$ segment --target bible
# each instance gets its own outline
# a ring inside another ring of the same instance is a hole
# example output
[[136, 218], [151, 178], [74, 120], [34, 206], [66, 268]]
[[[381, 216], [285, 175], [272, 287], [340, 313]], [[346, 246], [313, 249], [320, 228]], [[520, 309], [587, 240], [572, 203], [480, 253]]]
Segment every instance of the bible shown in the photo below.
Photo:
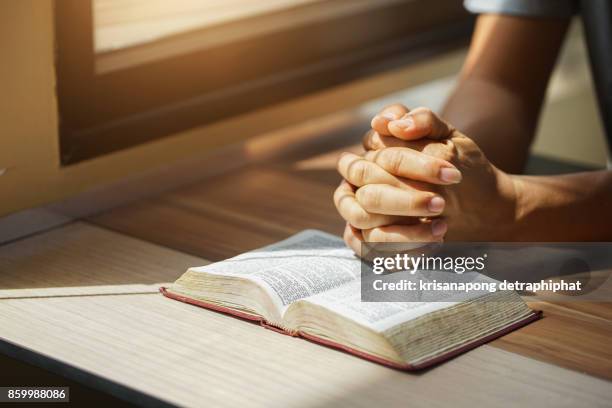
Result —
[[280, 242], [219, 262], [200, 267], [190, 268], [171, 285], [160, 289], [163, 294], [170, 298], [257, 322], [265, 327], [288, 335], [301, 337], [328, 346], [392, 367], [405, 370], [416, 370], [438, 363], [495, 338], [538, 318], [540, 313], [531, 310], [516, 292], [508, 291], [482, 294], [451, 302], [361, 302], [361, 262], [339, 237], [316, 230], [306, 230]]

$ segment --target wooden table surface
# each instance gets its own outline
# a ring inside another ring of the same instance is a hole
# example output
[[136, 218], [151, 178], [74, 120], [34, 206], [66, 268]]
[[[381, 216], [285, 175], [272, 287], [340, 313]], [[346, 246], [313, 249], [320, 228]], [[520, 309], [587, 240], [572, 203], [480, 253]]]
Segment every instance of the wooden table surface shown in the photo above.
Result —
[[[336, 152], [318, 152], [305, 149], [276, 160], [248, 166], [156, 197], [139, 201], [79, 222], [0, 247], [0, 337], [8, 342], [51, 357], [163, 401], [181, 405], [332, 406], [405, 405], [408, 399], [418, 406], [487, 404], [497, 406], [539, 405], [550, 406], [611, 406], [612, 394], [612, 305], [603, 303], [555, 304], [546, 301], [531, 305], [544, 311], [543, 319], [427, 371], [415, 374], [396, 371], [298, 339], [293, 339], [223, 315], [168, 300], [155, 293], [157, 283], [175, 280], [188, 266], [219, 260], [282, 239], [305, 228], [317, 228], [339, 235], [344, 225], [335, 210], [330, 196], [339, 180], [334, 168]], [[125, 389], [111, 387], [111, 392], [125, 398]]]
[[[151, 199], [138, 202], [92, 218], [92, 223], [214, 261], [220, 260], [257, 247], [277, 241], [305, 228], [318, 228], [340, 236], [345, 223], [337, 214], [332, 201], [332, 194], [340, 179], [335, 169], [336, 156], [343, 150], [359, 150], [355, 145], [336, 151], [320, 153], [309, 151], [288, 156], [270, 163], [252, 166]], [[560, 305], [540, 302], [530, 306], [543, 310], [546, 318], [492, 342], [492, 346], [560, 366], [612, 380], [612, 303], [593, 303], [577, 302]]]

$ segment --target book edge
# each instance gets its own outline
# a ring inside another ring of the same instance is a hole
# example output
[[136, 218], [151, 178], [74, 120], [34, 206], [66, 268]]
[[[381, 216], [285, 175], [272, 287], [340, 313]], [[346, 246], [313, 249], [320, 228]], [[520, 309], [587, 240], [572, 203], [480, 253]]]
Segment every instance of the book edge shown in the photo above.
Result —
[[246, 320], [257, 322], [263, 322], [265, 319], [261, 316], [239, 311], [229, 308], [220, 306], [210, 303], [205, 302], [189, 297], [176, 294], [177, 293], [168, 292], [167, 287], [160, 287], [159, 291], [163, 295], [168, 298], [197, 306], [202, 307], [226, 314]]
[[534, 311], [520, 320], [513, 323], [484, 337], [467, 343], [462, 346], [447, 352], [418, 364], [400, 364], [350, 347], [336, 342], [303, 332], [299, 332], [293, 333], [269, 323], [263, 317], [237, 311], [233, 309], [216, 305], [195, 299], [168, 292], [166, 287], [161, 287], [159, 290], [161, 294], [171, 299], [176, 300], [254, 322], [258, 322], [265, 328], [287, 335], [295, 337], [300, 337], [318, 344], [346, 352], [364, 359], [396, 369], [407, 371], [412, 371], [421, 370], [438, 364], [493, 340], [528, 324], [542, 317], [542, 311]]

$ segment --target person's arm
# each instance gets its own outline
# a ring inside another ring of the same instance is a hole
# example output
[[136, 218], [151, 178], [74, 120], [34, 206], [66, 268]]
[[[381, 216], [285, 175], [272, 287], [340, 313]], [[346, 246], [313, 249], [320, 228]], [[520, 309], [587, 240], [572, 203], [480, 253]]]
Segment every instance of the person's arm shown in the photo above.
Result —
[[441, 116], [465, 134], [469, 135], [481, 148], [494, 165], [505, 171], [512, 173], [522, 173], [534, 134], [549, 78], [569, 24], [569, 19], [535, 19], [497, 15], [480, 15], [478, 19], [470, 48], [456, 88], [448, 100]]
[[612, 218], [609, 213], [612, 203], [612, 171], [602, 170], [597, 171], [551, 176], [527, 176], [517, 175], [511, 176], [514, 182], [517, 200], [517, 209], [516, 220], [511, 238], [518, 241], [607, 241], [612, 239]]
[[337, 190], [334, 199], [339, 212], [348, 223], [345, 233], [345, 241], [358, 253], [359, 241], [382, 242], [490, 241], [606, 241], [612, 239], [612, 218], [607, 214], [612, 205], [612, 171], [596, 171], [566, 175], [544, 176], [512, 175], [495, 167], [474, 141], [427, 109], [417, 107], [401, 118], [388, 122], [387, 129], [391, 136], [382, 136], [377, 132], [370, 132], [363, 141], [367, 152], [363, 157], [352, 154], [344, 154], [338, 162], [338, 170], [345, 180]]

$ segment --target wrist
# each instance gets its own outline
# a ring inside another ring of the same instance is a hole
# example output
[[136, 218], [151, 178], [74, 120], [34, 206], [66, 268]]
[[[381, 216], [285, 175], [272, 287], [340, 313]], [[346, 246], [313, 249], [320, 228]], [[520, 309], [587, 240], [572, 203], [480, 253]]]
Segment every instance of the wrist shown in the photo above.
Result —
[[606, 213], [608, 204], [612, 198], [612, 173], [605, 171], [591, 172], [552, 176], [538, 176], [512, 175], [511, 179], [514, 187], [516, 199], [515, 212], [515, 222], [512, 231], [514, 240], [521, 241], [573, 241], [609, 239], [612, 224], [607, 218], [600, 215]]
[[534, 208], [534, 193], [533, 188], [525, 177], [518, 175], [508, 175], [509, 178], [512, 185], [513, 195], [514, 211], [510, 236], [512, 240], [521, 241], [527, 238], [529, 235], [528, 231], [525, 231], [527, 225], [525, 221]]
[[524, 220], [529, 211], [533, 202], [532, 192], [526, 184], [526, 180], [520, 175], [509, 174], [499, 169], [495, 168], [497, 182], [503, 208], [503, 211], [496, 211], [500, 218], [497, 223], [499, 227], [501, 240], [508, 241], [522, 241], [528, 234], [524, 229], [525, 224]]

